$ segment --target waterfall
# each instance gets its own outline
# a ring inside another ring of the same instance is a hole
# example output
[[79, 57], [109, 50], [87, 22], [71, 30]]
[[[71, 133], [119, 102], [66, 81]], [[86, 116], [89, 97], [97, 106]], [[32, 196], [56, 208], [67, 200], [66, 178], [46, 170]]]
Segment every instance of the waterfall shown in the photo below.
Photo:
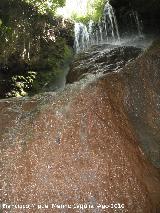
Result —
[[100, 20], [98, 24], [100, 36], [100, 41], [103, 42], [103, 28], [101, 24], [101, 22]]
[[89, 29], [88, 31], [87, 26], [82, 23], [75, 23], [75, 48], [77, 52], [87, 49], [89, 47], [89, 43], [91, 39], [90, 39], [92, 35], [91, 34], [91, 30], [89, 33]]
[[104, 8], [104, 14], [106, 22], [109, 25], [107, 29], [107, 36], [109, 32], [110, 33], [108, 30], [110, 26], [110, 29], [112, 37], [113, 40], [117, 39], [120, 40], [120, 37], [118, 27], [117, 21], [113, 7], [107, 2]]
[[89, 29], [88, 34], [89, 32], [89, 37], [90, 45], [93, 45], [94, 43], [94, 38], [92, 30], [93, 31], [94, 22], [91, 20], [89, 22]]
[[103, 16], [102, 17], [99, 21], [98, 23], [93, 22], [92, 20], [87, 24], [86, 25], [82, 23], [75, 23], [75, 48], [77, 53], [85, 50], [91, 46], [95, 44], [99, 45], [98, 44], [110, 41], [110, 42], [114, 42], [118, 40], [120, 40], [120, 38], [117, 21], [114, 11], [113, 7], [107, 2], [104, 8]]
[[[107, 2], [104, 7], [103, 15], [102, 15], [101, 19], [97, 23], [91, 20], [86, 24], [80, 23], [75, 23], [75, 49], [77, 53], [86, 50], [93, 45], [97, 45], [105, 43], [118, 43], [123, 39], [121, 38], [120, 40], [120, 36], [118, 24], [117, 20], [113, 7]], [[137, 11], [131, 11], [130, 16], [131, 24], [129, 30], [130, 36], [132, 33], [132, 31], [138, 35], [140, 37], [143, 35], [142, 30], [142, 24], [139, 19], [139, 17]]]
[[138, 12], [137, 11], [133, 11], [133, 17], [134, 17], [137, 28], [138, 35], [141, 36], [142, 36], [143, 32], [142, 34], [142, 26], [138, 16]]
[[143, 26], [142, 22], [139, 18], [138, 12], [134, 10], [131, 10], [128, 15], [128, 17], [126, 14], [126, 20], [127, 20], [124, 24], [128, 25], [126, 26], [126, 30], [125, 34], [127, 35], [128, 33], [128, 36], [135, 36], [142, 37], [143, 35]]

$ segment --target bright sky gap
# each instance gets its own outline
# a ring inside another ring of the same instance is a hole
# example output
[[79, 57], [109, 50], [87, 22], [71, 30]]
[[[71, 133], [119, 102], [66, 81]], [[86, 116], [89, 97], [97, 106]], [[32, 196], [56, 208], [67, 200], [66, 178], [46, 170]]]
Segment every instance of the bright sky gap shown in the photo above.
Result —
[[70, 18], [73, 14], [75, 14], [79, 16], [85, 16], [87, 13], [87, 7], [88, 3], [90, 4], [95, 1], [93, 0], [66, 0], [66, 4], [65, 7], [61, 8], [58, 8], [57, 13], [57, 14], [61, 15], [66, 18]]

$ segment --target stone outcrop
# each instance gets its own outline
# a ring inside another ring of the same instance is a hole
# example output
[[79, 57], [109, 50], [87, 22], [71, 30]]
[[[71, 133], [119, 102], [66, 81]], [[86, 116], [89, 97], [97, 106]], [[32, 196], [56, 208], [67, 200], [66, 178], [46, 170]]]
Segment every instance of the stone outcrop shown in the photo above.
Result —
[[101, 73], [107, 73], [112, 72], [119, 69], [123, 67], [129, 62], [133, 60], [142, 52], [141, 48], [139, 48], [131, 46], [122, 46], [106, 44], [101, 44], [103, 45], [96, 45], [91, 47], [88, 51], [80, 53], [76, 56], [71, 66], [69, 73], [67, 77], [67, 83], [72, 83], [79, 80], [83, 78], [88, 74], [90, 73], [94, 74]]
[[[124, 208], [117, 210], [118, 212], [143, 213], [159, 212], [160, 208], [160, 183], [159, 162], [160, 116], [160, 101], [159, 97], [160, 91], [160, 75], [159, 71], [160, 63], [160, 46], [158, 41], [134, 61], [130, 63], [122, 69], [111, 73], [106, 74], [97, 79], [89, 76], [74, 84], [67, 86], [65, 90], [57, 93], [46, 93], [32, 97], [33, 98], [0, 100], [0, 136], [2, 155], [2, 203], [7, 204], [30, 204], [30, 208], [26, 212], [114, 212], [115, 210], [111, 208], [111, 204], [120, 203]], [[79, 204], [86, 204], [93, 205], [94, 209], [81, 210], [75, 207]], [[61, 210], [51, 204], [57, 204], [70, 205]], [[12, 212], [22, 212], [22, 209], [17, 209], [13, 205]], [[102, 209], [102, 205], [110, 205], [110, 208]], [[5, 208], [4, 212], [10, 211]], [[43, 205], [48, 204], [48, 208]]]

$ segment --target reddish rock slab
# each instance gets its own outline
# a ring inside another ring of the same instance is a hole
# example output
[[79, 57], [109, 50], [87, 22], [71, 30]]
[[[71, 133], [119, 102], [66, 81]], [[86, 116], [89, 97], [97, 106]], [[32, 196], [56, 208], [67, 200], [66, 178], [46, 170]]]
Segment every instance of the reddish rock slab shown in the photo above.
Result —
[[[28, 99], [12, 99], [0, 101], [0, 107], [1, 135], [1, 142], [2, 178], [1, 180], [2, 188], [1, 192], [3, 212], [97, 212], [113, 212], [148, 213], [160, 211], [160, 176], [159, 169], [152, 164], [143, 150], [142, 142], [144, 142], [137, 130], [136, 124], [143, 121], [147, 127], [151, 130], [157, 131], [159, 124], [155, 119], [159, 114], [158, 101], [156, 98], [159, 82], [159, 74], [156, 75], [159, 64], [159, 45], [154, 44], [150, 49], [136, 60], [123, 69], [118, 72], [107, 74], [99, 79], [83, 80], [66, 88], [65, 90], [57, 93], [47, 93], [35, 96]], [[83, 210], [85, 203], [88, 208]], [[65, 205], [60, 208], [56, 205]], [[133, 94], [138, 95], [133, 98]], [[147, 106], [146, 103], [152, 103]], [[22, 204], [26, 206], [17, 206]]]

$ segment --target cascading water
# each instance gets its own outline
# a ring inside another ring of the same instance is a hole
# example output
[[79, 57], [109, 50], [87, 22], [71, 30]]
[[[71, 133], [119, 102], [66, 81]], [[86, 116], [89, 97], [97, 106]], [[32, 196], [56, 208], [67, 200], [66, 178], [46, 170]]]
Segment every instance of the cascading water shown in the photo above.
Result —
[[[85, 50], [89, 48], [90, 46], [105, 43], [119, 43], [121, 39], [120, 40], [120, 36], [118, 24], [117, 20], [113, 7], [107, 2], [104, 8], [103, 16], [102, 17], [99, 21], [98, 23], [93, 22], [92, 20], [87, 24], [86, 25], [82, 23], [75, 23], [75, 49], [77, 53]], [[135, 28], [137, 32], [139, 37], [142, 36], [142, 26], [138, 16], [138, 13], [136, 11], [132, 11], [131, 17], [133, 24], [133, 28]]]
[[87, 49], [89, 45], [91, 35], [87, 28], [87, 26], [82, 23], [75, 23], [75, 48], [77, 52]]
[[138, 34], [140, 36], [142, 36], [143, 32], [142, 34], [142, 25], [139, 19], [137, 11], [133, 11], [133, 17], [134, 17], [137, 28]]
[[79, 52], [84, 50], [94, 44], [98, 44], [106, 42], [113, 42], [120, 39], [117, 21], [116, 18], [113, 7], [107, 2], [104, 8], [104, 12], [102, 17], [99, 21], [98, 23], [94, 23], [92, 20], [86, 25], [82, 23], [75, 23], [75, 46], [76, 52]]
[[111, 27], [111, 32], [112, 36], [110, 37], [114, 40], [116, 39], [120, 40], [120, 37], [118, 27], [117, 21], [113, 7], [107, 2], [106, 6], [105, 4], [104, 10], [105, 22], [108, 23], [108, 28]]

